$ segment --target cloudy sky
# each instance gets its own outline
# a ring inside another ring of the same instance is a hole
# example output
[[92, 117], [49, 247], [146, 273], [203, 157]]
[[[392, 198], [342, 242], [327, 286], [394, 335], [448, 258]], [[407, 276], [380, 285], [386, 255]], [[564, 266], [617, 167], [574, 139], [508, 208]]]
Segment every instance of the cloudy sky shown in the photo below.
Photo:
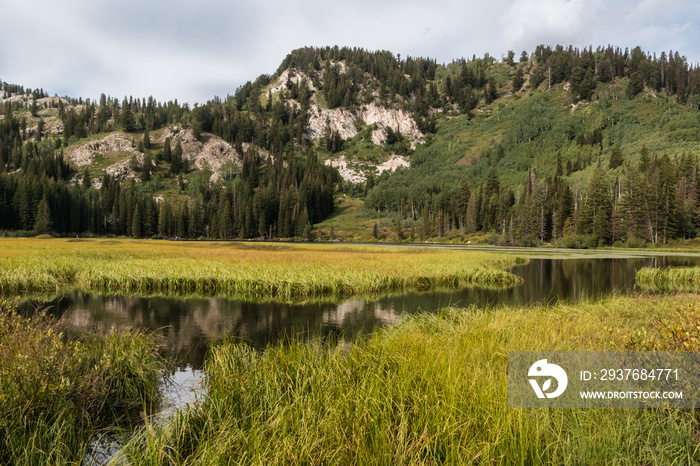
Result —
[[700, 2], [693, 0], [478, 0], [300, 0], [243, 2], [239, 0], [121, 0], [117, 2], [102, 0], [27, 0], [2, 2], [0, 36], [0, 80], [31, 87], [42, 87], [52, 94], [97, 98], [102, 92], [114, 96], [152, 96], [163, 101], [205, 102], [214, 96], [233, 94], [238, 86], [264, 73], [272, 74], [289, 51], [302, 46], [344, 45], [387, 50], [402, 56], [429, 56], [442, 63], [457, 58], [488, 53], [500, 59], [510, 49], [532, 51], [537, 44], [571, 44], [579, 47], [611, 44], [629, 48], [639, 45], [648, 52], [678, 51], [694, 64], [700, 60]]

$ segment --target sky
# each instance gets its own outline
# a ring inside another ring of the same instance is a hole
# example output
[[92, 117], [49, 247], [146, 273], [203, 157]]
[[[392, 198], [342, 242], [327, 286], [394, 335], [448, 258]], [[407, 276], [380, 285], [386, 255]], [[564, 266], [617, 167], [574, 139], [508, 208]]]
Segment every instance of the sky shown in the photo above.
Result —
[[61, 95], [98, 99], [101, 93], [113, 96], [155, 97], [159, 101], [175, 100], [192, 104], [235, 93], [236, 88], [262, 74], [273, 74], [286, 55], [296, 47], [336, 45], [388, 51], [401, 55], [431, 57], [446, 64], [456, 58], [489, 55], [501, 59], [510, 50], [532, 52], [538, 44], [556, 45], [640, 47], [647, 52], [678, 51], [692, 63], [700, 62], [700, 3], [695, 0], [479, 0], [298, 0], [245, 2], [237, 0], [121, 0], [117, 2], [102, 0], [0, 0], [0, 80]]

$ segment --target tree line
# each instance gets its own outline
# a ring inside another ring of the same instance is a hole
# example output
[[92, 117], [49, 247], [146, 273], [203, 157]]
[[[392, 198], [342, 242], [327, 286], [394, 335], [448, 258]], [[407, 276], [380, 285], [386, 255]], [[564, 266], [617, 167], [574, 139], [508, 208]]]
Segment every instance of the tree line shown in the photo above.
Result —
[[[18, 166], [12, 160], [0, 164], [0, 230], [21, 230], [31, 233], [122, 235], [137, 237], [236, 238], [311, 237], [312, 225], [321, 221], [333, 212], [336, 187], [339, 183], [337, 171], [320, 163], [312, 150], [287, 162], [279, 158], [264, 164], [253, 146], [244, 155], [241, 173], [216, 182], [210, 182], [211, 171], [202, 171], [194, 175], [184, 188], [183, 195], [164, 199], [149, 191], [148, 185], [132, 179], [120, 181], [106, 174], [94, 185], [86, 170], [78, 176], [64, 160], [62, 151], [56, 151], [53, 138], [47, 138], [40, 142], [29, 140], [20, 146]], [[171, 155], [171, 160], [177, 159], [177, 145]]]
[[[521, 189], [502, 188], [497, 171], [493, 166], [485, 182], [472, 189], [468, 178], [464, 175], [457, 185], [436, 187], [426, 192], [394, 191], [390, 197], [368, 196], [366, 202], [378, 210], [397, 212], [404, 225], [412, 224], [421, 238], [459, 234], [490, 233], [497, 235], [497, 241], [503, 244], [534, 246], [543, 242], [554, 242], [567, 247], [594, 247], [619, 243], [639, 246], [645, 243], [664, 244], [671, 240], [692, 238], [696, 236], [699, 223], [698, 158], [687, 153], [673, 159], [664, 154], [651, 153], [644, 146], [637, 162], [628, 161], [622, 153], [621, 169], [611, 173], [599, 160], [594, 165], [587, 183], [572, 183], [558, 157], [556, 175], [540, 177], [534, 172], [529, 172]], [[611, 157], [609, 164], [618, 163]]]

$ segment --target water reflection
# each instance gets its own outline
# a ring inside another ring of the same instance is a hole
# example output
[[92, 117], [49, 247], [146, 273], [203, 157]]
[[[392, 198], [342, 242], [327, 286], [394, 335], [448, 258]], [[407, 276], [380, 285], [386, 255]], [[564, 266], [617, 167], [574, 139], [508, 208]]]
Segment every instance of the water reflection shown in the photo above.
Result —
[[634, 289], [636, 269], [647, 267], [700, 265], [700, 258], [661, 256], [648, 258], [577, 259], [533, 259], [527, 264], [515, 267], [511, 270], [524, 279], [523, 284], [512, 288], [499, 290], [475, 288], [424, 293], [413, 293], [369, 299], [351, 298], [340, 303], [318, 302], [300, 304], [258, 303], [217, 298], [203, 299], [180, 299], [160, 297], [145, 298], [120, 296], [106, 296], [75, 292], [47, 303], [73, 327], [88, 329], [96, 325], [119, 328], [138, 327], [156, 330], [165, 340], [169, 355], [177, 361], [180, 368], [200, 369], [208, 346], [214, 339], [231, 336], [243, 339], [258, 349], [287, 337], [315, 338], [340, 337], [353, 338], [359, 334], [371, 332], [375, 327], [399, 323], [405, 316], [420, 311], [436, 310], [449, 306], [492, 306], [504, 304], [526, 305], [563, 300], [572, 302], [614, 293], [622, 294]]

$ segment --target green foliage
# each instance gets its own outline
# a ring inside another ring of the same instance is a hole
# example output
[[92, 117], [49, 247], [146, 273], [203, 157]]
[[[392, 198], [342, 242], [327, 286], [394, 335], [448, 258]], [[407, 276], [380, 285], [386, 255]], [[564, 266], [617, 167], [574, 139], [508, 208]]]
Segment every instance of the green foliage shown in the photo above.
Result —
[[618, 145], [613, 148], [610, 156], [609, 167], [612, 170], [623, 165], [624, 159], [622, 152]]
[[39, 234], [43, 234], [47, 233], [51, 230], [52, 224], [51, 215], [48, 203], [46, 196], [44, 196], [38, 206], [37, 214], [36, 219], [34, 224], [34, 228]]
[[160, 400], [159, 383], [163, 375], [163, 369], [157, 355], [154, 337], [139, 333], [115, 333], [76, 340], [63, 333], [59, 324], [43, 313], [29, 319], [20, 316], [4, 301], [0, 306], [0, 461], [4, 464], [76, 464], [82, 461], [93, 438], [104, 429], [118, 422], [124, 427], [142, 411], [151, 412]]
[[637, 271], [636, 276], [636, 283], [645, 289], [668, 291], [690, 291], [697, 292], [700, 288], [700, 268], [696, 267], [669, 267], [665, 268], [643, 268]]
[[515, 74], [512, 81], [512, 88], [513, 92], [519, 92], [521, 89], [524, 83], [524, 73], [522, 68], [518, 67], [516, 70]]
[[[508, 407], [508, 352], [538, 349], [615, 351], [625, 349], [617, 335], [630, 336], [647, 330], [655, 316], [672, 316], [685, 311], [684, 298], [615, 298], [595, 303], [481, 310], [473, 308], [453, 309], [410, 317], [400, 325], [376, 332], [369, 338], [346, 345], [305, 344], [294, 341], [259, 352], [236, 340], [223, 342], [213, 348], [207, 359], [207, 396], [200, 408], [181, 413], [169, 426], [148, 425], [127, 445], [126, 455], [133, 464], [218, 464], [234, 458], [241, 463], [289, 464], [304, 463], [345, 464], [381, 462], [407, 464], [467, 464], [486, 458], [488, 463], [555, 464], [669, 464], [682, 457], [693, 463], [699, 461], [695, 436], [698, 425], [694, 410], [616, 409], [516, 410]], [[697, 303], [693, 319], [674, 321], [682, 332], [697, 334]], [[697, 339], [678, 349], [698, 350]]]

